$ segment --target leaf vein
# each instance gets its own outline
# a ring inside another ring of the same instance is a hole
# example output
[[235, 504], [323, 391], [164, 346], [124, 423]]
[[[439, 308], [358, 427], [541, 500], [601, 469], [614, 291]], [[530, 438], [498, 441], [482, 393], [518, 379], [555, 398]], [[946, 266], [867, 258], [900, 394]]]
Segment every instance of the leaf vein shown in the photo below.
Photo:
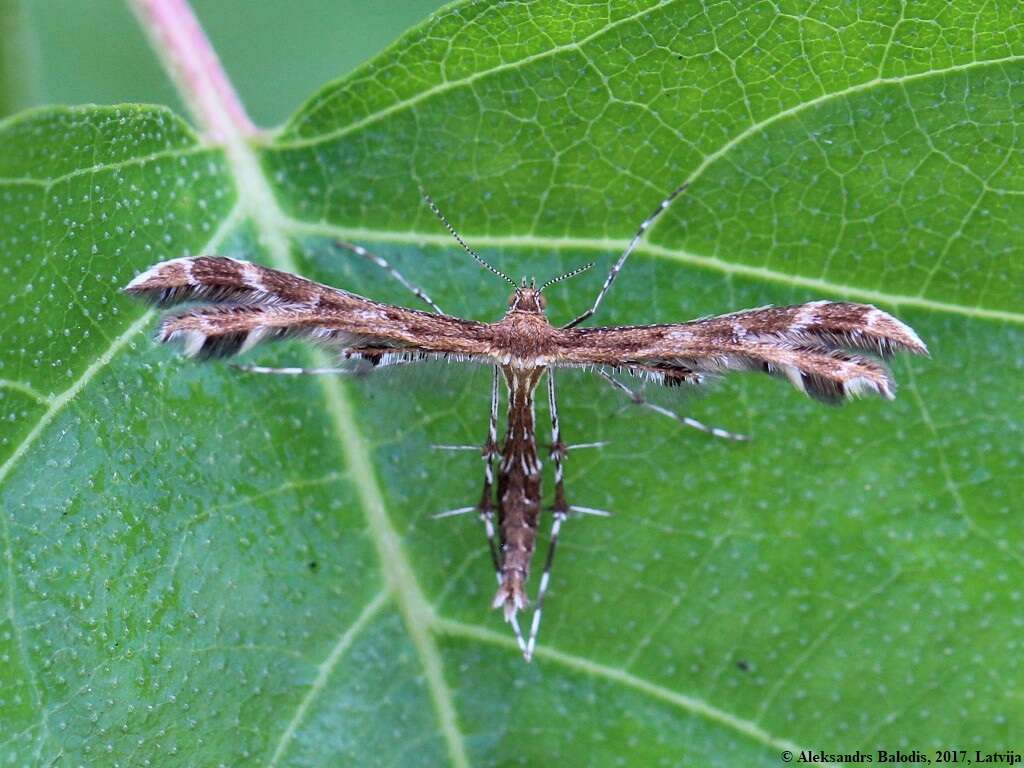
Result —
[[925, 400], [920, 391], [912, 365], [906, 364], [907, 389], [911, 394], [921, 414], [923, 422], [932, 436], [932, 444], [935, 449], [946, 489], [954, 503], [956, 510], [967, 526], [968, 530], [998, 551], [1010, 557], [1019, 565], [1024, 566], [1024, 558], [1010, 547], [1007, 541], [994, 535], [976, 521], [969, 511], [959, 486], [956, 482], [939, 432], [929, 410]]
[[[552, 661], [572, 670], [617, 683], [646, 695], [653, 699], [669, 704], [688, 713], [729, 729], [774, 750], [788, 750], [798, 754], [802, 748], [787, 739], [773, 735], [754, 722], [738, 717], [699, 698], [675, 691], [618, 668], [612, 667], [566, 652], [558, 650], [547, 644], [540, 644], [536, 650], [536, 656]], [[455, 637], [460, 637], [510, 648], [517, 647], [513, 638], [486, 628], [442, 617], [435, 619], [435, 627], [440, 633]]]
[[[589, 42], [622, 25], [643, 17], [673, 3], [678, 0], [664, 0], [654, 5], [608, 24], [585, 37], [517, 60], [481, 70], [457, 80], [446, 80], [413, 96], [385, 107], [339, 129], [308, 138], [296, 139], [274, 144], [275, 148], [287, 149], [314, 146], [353, 133], [390, 115], [407, 109], [434, 96], [464, 86], [471, 86], [476, 81], [498, 73], [523, 67], [535, 61], [543, 60], [565, 51], [578, 51]], [[331, 100], [326, 99], [302, 117], [306, 120]], [[294, 126], [285, 126], [292, 129], [302, 126], [301, 121]]]
[[[149, 321], [154, 313], [149, 310], [128, 327], [83, 373], [69, 388], [51, 400], [48, 408], [0, 468], [0, 484], [47, 427], [71, 401]], [[36, 753], [49, 738], [48, 715], [44, 705], [38, 677], [31, 663], [22, 628], [18, 623], [15, 596], [15, 582], [13, 542], [8, 512], [0, 516], [3, 522], [2, 530], [5, 547], [6, 575], [6, 613], [19, 654], [33, 694], [36, 708], [40, 711], [42, 738]]]
[[323, 690], [337, 665], [356, 639], [383, 607], [391, 596], [390, 590], [384, 589], [379, 592], [362, 610], [354, 622], [342, 632], [329, 654], [317, 667], [317, 674], [305, 696], [301, 700], [297, 708], [277, 743], [267, 768], [276, 768], [285, 754], [312, 705]]
[[[46, 429], [74, 399], [149, 323], [156, 314], [152, 309], [140, 316], [109, 344], [107, 348], [84, 370], [81, 376], [60, 394], [44, 397], [27, 385], [15, 381], [12, 388], [39, 395], [38, 400], [49, 405], [30, 430], [0, 467], [0, 486], [22, 458]], [[7, 514], [1, 514], [0, 520], [5, 549], [7, 594], [6, 599], [6, 614], [12, 626], [12, 632], [32, 688], [37, 707], [40, 711], [44, 740], [48, 737], [48, 711], [44, 706], [37, 676], [30, 664], [22, 629], [18, 624], [14, 595], [15, 579], [11, 527], [14, 522]], [[212, 248], [226, 233], [226, 227], [221, 226], [205, 247]], [[234, 216], [230, 215], [225, 219], [225, 224], [234, 221]]]
[[0, 389], [4, 388], [19, 392], [35, 400], [42, 405], [46, 405], [50, 404], [52, 398], [40, 392], [27, 383], [19, 381], [4, 379], [0, 379]]
[[860, 599], [846, 604], [841, 612], [814, 637], [794, 660], [777, 678], [775, 682], [762, 699], [757, 711], [757, 717], [759, 721], [763, 719], [783, 688], [804, 665], [825, 643], [837, 629], [848, 624], [849, 617], [867, 603], [883, 594], [902, 574], [902, 570], [896, 569], [873, 590]]
[[[695, 254], [679, 249], [644, 242], [637, 248], [637, 252], [727, 274], [756, 279], [869, 301], [904, 307], [911, 307], [980, 319], [1001, 321], [1024, 325], [1024, 312], [1018, 312], [930, 299], [920, 296], [898, 294], [801, 275], [792, 274], [769, 268], [725, 261], [717, 257]], [[450, 238], [445, 234], [342, 227], [324, 223], [310, 223], [288, 218], [284, 223], [291, 233], [359, 241], [441, 245], [450, 245]], [[492, 236], [462, 233], [478, 247], [594, 250], [612, 253], [621, 252], [629, 242], [625, 239], [600, 238], [550, 237], [530, 235]]]
[[42, 187], [46, 192], [58, 184], [82, 176], [136, 166], [141, 166], [154, 161], [179, 157], [185, 157], [211, 152], [209, 148], [196, 145], [184, 149], [166, 150], [111, 163], [97, 163], [50, 178], [35, 179], [30, 177], [12, 177], [0, 178], [0, 186], [32, 185]]

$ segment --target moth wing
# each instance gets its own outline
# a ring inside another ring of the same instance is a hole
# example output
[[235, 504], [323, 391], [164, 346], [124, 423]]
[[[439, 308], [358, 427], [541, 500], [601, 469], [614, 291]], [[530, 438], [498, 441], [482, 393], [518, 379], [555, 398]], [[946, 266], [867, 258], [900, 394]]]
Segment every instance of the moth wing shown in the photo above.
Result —
[[365, 360], [375, 367], [430, 358], [487, 361], [491, 342], [486, 324], [385, 304], [274, 269], [230, 258], [205, 256], [162, 262], [139, 276], [124, 290], [164, 307], [189, 302], [196, 306], [164, 316], [156, 337], [161, 342], [182, 342], [186, 355], [201, 358], [224, 357], [242, 353], [263, 342], [282, 338], [300, 338], [335, 348], [343, 358]]
[[785, 307], [767, 307], [671, 325], [576, 329], [562, 331], [558, 339], [557, 364], [606, 366], [618, 368], [661, 384], [704, 383], [713, 377], [735, 371], [758, 371], [785, 378], [809, 396], [828, 402], [838, 402], [855, 395], [869, 393], [892, 399], [895, 387], [887, 368], [874, 357], [887, 357], [900, 349], [924, 355], [928, 350], [914, 331], [889, 314], [868, 305], [823, 301]]

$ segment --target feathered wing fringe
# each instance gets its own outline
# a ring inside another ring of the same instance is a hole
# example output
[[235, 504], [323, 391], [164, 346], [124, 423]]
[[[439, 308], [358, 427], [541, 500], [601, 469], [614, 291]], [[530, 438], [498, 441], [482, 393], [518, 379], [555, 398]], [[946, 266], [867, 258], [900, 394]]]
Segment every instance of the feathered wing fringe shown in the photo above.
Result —
[[818, 400], [834, 403], [863, 394], [875, 394], [891, 400], [896, 386], [886, 366], [871, 356], [884, 359], [901, 350], [927, 355], [927, 348], [913, 330], [889, 314], [869, 305], [840, 302], [819, 301], [801, 305], [759, 308], [672, 325], [583, 329], [569, 331], [563, 351], [567, 365], [597, 365], [620, 369], [662, 385], [703, 384], [730, 371], [759, 371], [787, 379], [799, 390]]

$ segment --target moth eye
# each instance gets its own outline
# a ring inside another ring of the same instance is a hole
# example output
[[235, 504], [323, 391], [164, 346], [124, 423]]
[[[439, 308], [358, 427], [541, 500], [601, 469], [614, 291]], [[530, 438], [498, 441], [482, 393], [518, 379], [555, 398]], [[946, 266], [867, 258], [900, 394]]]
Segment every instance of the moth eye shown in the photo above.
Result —
[[538, 294], [538, 303], [541, 310], [545, 310], [547, 307], [547, 302], [546, 297], [542, 294]]
[[515, 304], [517, 300], [518, 292], [511, 294], [508, 300], [508, 306], [511, 307]]

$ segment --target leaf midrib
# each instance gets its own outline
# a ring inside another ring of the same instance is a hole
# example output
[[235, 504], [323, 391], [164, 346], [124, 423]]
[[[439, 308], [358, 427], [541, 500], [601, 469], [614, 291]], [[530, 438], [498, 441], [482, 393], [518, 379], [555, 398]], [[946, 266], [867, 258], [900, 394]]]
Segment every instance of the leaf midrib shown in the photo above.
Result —
[[[916, 295], [893, 293], [724, 260], [714, 256], [704, 256], [681, 249], [663, 246], [644, 240], [635, 248], [634, 253], [665, 259], [722, 273], [752, 278], [774, 283], [810, 289], [829, 295], [837, 295], [901, 307], [910, 307], [986, 320], [993, 320], [1024, 325], [1024, 313], [929, 299]], [[324, 223], [311, 223], [287, 217], [283, 224], [293, 234], [355, 241], [444, 246], [450, 245], [452, 241], [448, 234], [411, 230], [388, 230], [338, 226]], [[461, 232], [462, 236], [476, 247], [593, 251], [618, 255], [629, 245], [629, 239], [537, 236], [533, 235], [492, 235]]]
[[[343, 457], [362, 509], [365, 513], [380, 565], [390, 592], [396, 597], [399, 610], [420, 661], [450, 759], [456, 768], [468, 768], [469, 763], [451, 692], [444, 677], [441, 658], [430, 629], [433, 623], [433, 608], [422, 591], [400, 538], [386, 510], [381, 490], [369, 458], [370, 450], [357, 425], [352, 407], [344, 385], [337, 377], [318, 377], [331, 425], [340, 442]], [[283, 213], [254, 151], [241, 135], [234, 133], [227, 138], [226, 149], [229, 168], [244, 208], [248, 212], [272, 264], [283, 271], [298, 272], [298, 266], [292, 256]], [[323, 352], [311, 350], [318, 368], [331, 365]]]

